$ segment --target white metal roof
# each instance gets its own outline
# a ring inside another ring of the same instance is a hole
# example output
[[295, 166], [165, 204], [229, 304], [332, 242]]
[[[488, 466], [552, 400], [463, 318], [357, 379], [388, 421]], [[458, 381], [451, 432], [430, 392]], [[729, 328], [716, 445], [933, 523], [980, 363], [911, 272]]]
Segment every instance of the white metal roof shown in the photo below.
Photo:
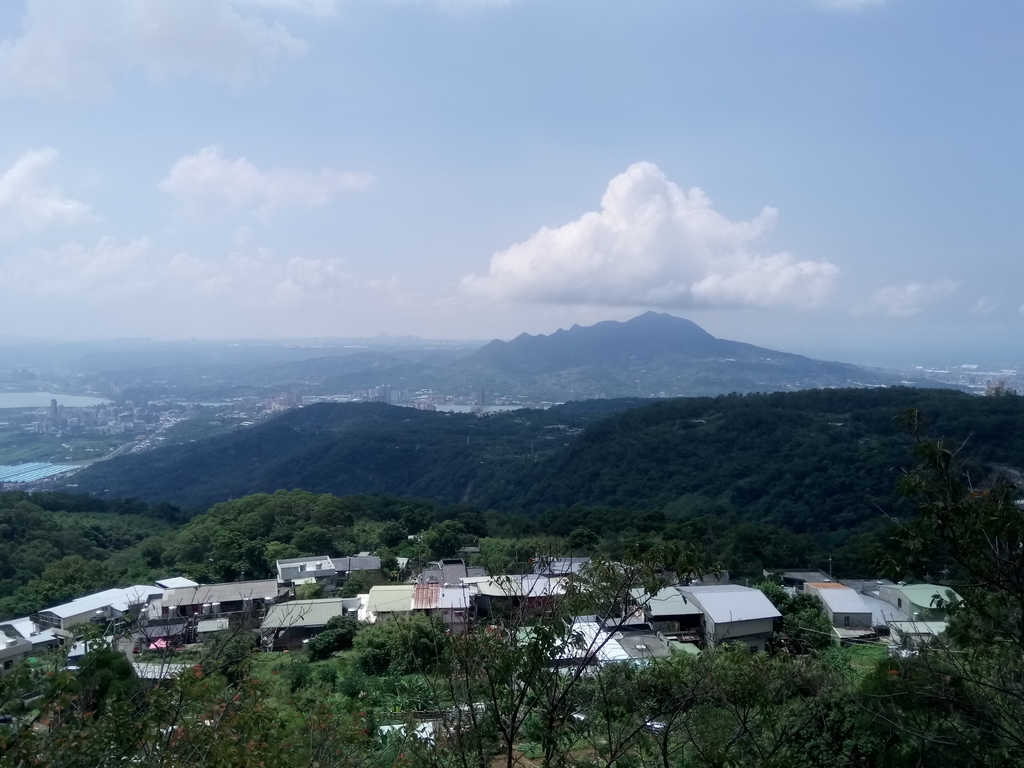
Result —
[[817, 595], [832, 613], [858, 614], [871, 614], [872, 610], [855, 590], [848, 587], [838, 587], [831, 585], [817, 589]]
[[181, 576], [175, 576], [157, 580], [155, 584], [166, 589], [170, 589], [192, 587], [198, 586], [198, 582], [192, 580]]
[[66, 619], [89, 612], [111, 608], [123, 612], [128, 610], [129, 606], [146, 603], [152, 598], [159, 598], [163, 593], [163, 589], [156, 586], [137, 585], [120, 589], [111, 589], [82, 597], [68, 603], [49, 608], [41, 612], [54, 615], [62, 619]]
[[703, 610], [716, 624], [735, 622], [779, 618], [781, 614], [764, 594], [759, 590], [738, 585], [723, 585], [680, 587], [679, 590], [696, 601]]

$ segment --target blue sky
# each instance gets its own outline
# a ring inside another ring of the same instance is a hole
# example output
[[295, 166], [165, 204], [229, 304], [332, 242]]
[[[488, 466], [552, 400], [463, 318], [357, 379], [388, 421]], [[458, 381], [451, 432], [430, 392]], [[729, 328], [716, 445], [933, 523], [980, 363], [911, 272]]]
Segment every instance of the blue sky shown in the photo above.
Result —
[[94, 0], [28, 0], [3, 4], [0, 16], [0, 324], [8, 335], [72, 338], [361, 336], [382, 333], [471, 338], [507, 337], [658, 309], [689, 317], [720, 335], [817, 356], [868, 362], [1017, 361], [1024, 357], [1024, 204], [1024, 6], [1014, 1], [973, 4], [935, 0], [630, 0]]

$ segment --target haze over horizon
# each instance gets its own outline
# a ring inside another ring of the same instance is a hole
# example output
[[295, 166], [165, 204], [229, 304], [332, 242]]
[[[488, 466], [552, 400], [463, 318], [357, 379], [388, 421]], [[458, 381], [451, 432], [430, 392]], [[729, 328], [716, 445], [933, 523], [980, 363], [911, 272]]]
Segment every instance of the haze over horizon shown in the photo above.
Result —
[[1019, 35], [1024, 8], [1007, 0], [975, 8], [943, 0], [782, 0], [772, 3], [491, 0], [101, 0], [23, 0], [0, 8], [0, 285], [0, 336], [40, 339], [266, 339], [397, 336], [487, 340], [629, 318], [651, 309], [691, 319], [716, 336], [823, 359], [892, 364], [1018, 361], [1024, 324], [1021, 130], [1024, 126]]

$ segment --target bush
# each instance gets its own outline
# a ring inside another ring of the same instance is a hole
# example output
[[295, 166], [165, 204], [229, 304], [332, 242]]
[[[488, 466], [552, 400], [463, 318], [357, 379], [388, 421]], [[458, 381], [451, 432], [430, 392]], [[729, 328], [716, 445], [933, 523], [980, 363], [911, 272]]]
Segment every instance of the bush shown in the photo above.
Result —
[[325, 629], [310, 640], [307, 647], [311, 659], [315, 661], [326, 659], [337, 652], [351, 647], [359, 629], [358, 621], [350, 617], [338, 616], [332, 618], [328, 623]]
[[370, 625], [358, 633], [353, 644], [357, 652], [357, 664], [366, 675], [398, 675], [427, 672], [436, 669], [442, 656], [446, 637], [445, 629], [440, 622], [425, 616], [417, 616], [410, 618], [397, 618]]

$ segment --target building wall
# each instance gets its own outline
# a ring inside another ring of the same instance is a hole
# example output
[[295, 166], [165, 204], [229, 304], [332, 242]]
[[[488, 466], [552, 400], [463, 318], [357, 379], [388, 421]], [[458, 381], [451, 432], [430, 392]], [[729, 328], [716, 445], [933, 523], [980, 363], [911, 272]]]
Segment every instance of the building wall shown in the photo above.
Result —
[[873, 625], [873, 616], [871, 612], [863, 613], [846, 613], [836, 612], [830, 614], [832, 619], [832, 623], [834, 627], [849, 628], [871, 628]]

